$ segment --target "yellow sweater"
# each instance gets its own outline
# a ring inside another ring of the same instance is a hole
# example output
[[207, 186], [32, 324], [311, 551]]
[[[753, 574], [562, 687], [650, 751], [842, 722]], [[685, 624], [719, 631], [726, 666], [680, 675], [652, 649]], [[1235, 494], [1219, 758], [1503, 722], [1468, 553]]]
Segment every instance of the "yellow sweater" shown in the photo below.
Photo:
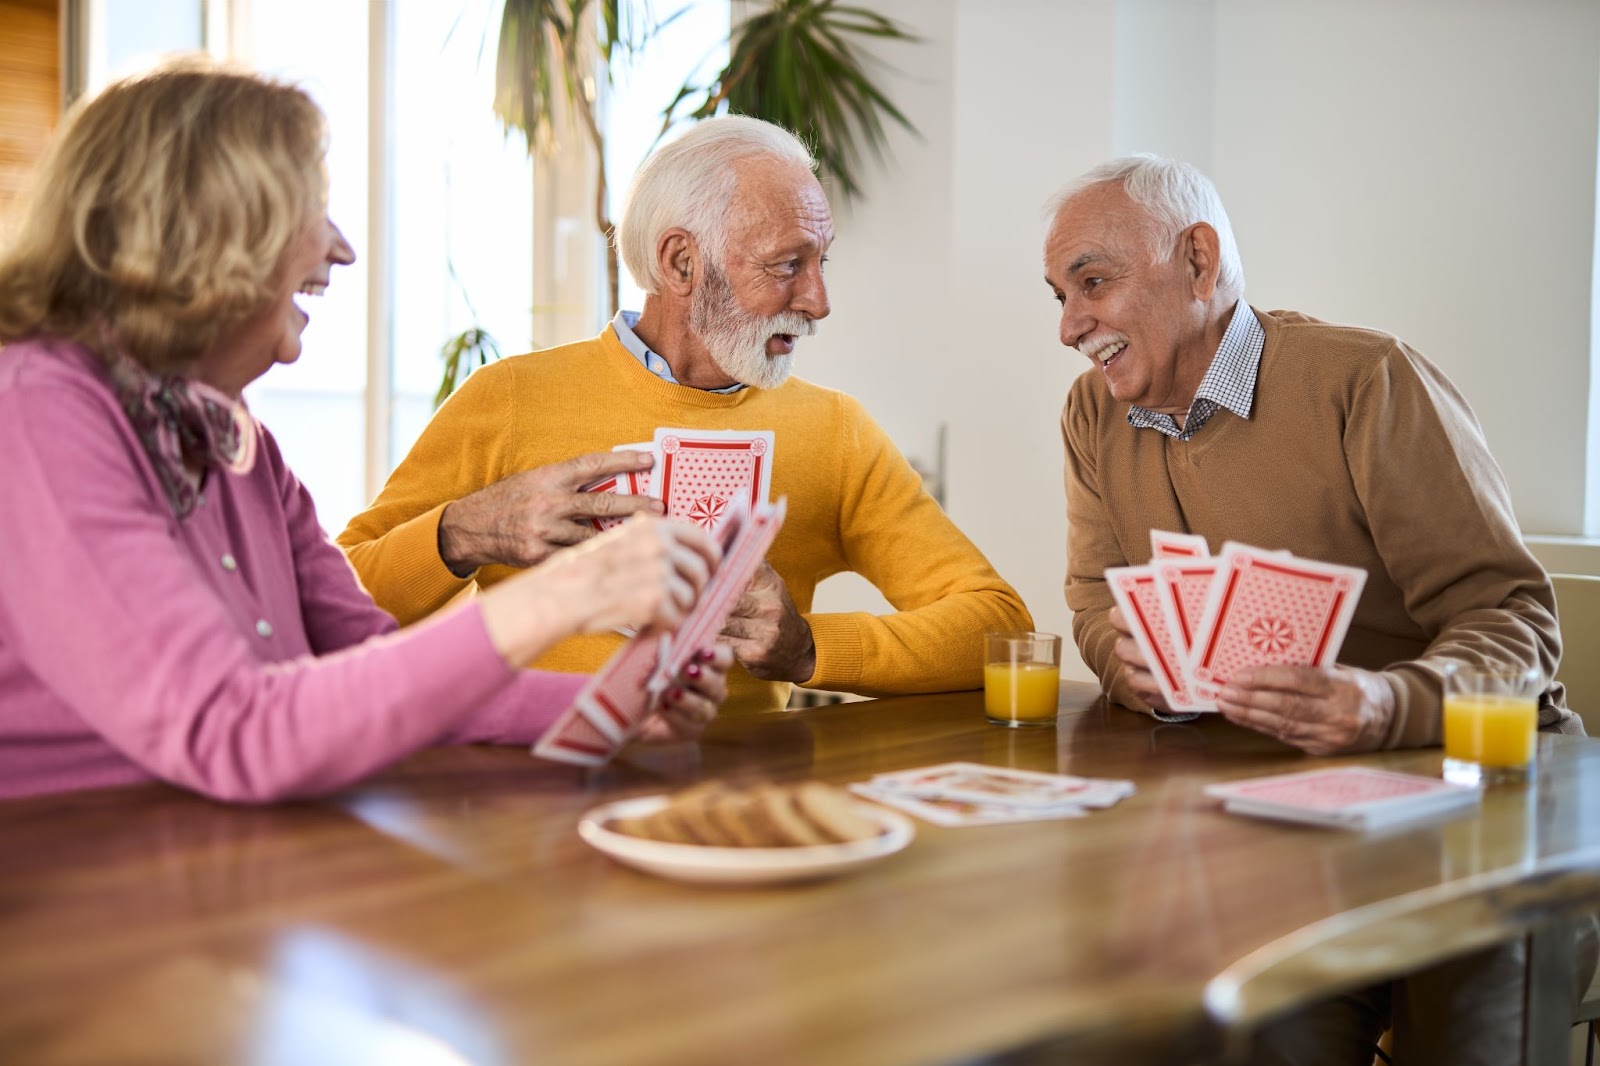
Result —
[[[808, 687], [875, 695], [968, 689], [981, 686], [982, 632], [1031, 628], [1031, 618], [1019, 597], [922, 488], [920, 478], [858, 402], [843, 394], [793, 378], [778, 389], [717, 394], [665, 382], [640, 365], [608, 327], [599, 338], [500, 361], [474, 373], [434, 417], [369, 509], [354, 519], [338, 539], [371, 595], [404, 625], [431, 613], [473, 581], [487, 587], [515, 572], [508, 567], [486, 567], [466, 581], [453, 576], [437, 554], [437, 528], [444, 505], [515, 473], [624, 443], [650, 440], [657, 426], [775, 431], [772, 497], [788, 497], [788, 517], [768, 557], [815, 636], [817, 665]], [[867, 613], [811, 614], [816, 583], [843, 570], [858, 572], [876, 586], [899, 613], [879, 617]], [[593, 672], [615, 651], [623, 638], [604, 634], [567, 640], [534, 664], [549, 670]], [[786, 705], [789, 684], [758, 681], [736, 667], [726, 710], [776, 710]]]

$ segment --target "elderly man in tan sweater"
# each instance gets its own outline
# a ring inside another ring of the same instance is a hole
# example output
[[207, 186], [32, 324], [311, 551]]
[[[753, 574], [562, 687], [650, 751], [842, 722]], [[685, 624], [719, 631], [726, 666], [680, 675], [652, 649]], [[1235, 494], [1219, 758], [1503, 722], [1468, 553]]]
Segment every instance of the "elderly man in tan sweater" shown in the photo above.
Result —
[[[1224, 691], [1219, 710], [1230, 720], [1319, 755], [1441, 742], [1441, 664], [1454, 659], [1554, 672], [1561, 650], [1550, 581], [1522, 542], [1504, 481], [1464, 398], [1437, 368], [1399, 339], [1374, 331], [1325, 323], [1294, 312], [1256, 310], [1243, 301], [1244, 275], [1227, 215], [1211, 182], [1189, 165], [1146, 156], [1108, 162], [1076, 180], [1054, 201], [1044, 250], [1045, 278], [1061, 307], [1060, 339], [1094, 363], [1072, 386], [1063, 413], [1069, 534], [1066, 594], [1078, 648], [1115, 703], [1173, 720], [1155, 681], [1113, 602], [1105, 568], [1149, 562], [1151, 528], [1201, 534], [1215, 550], [1231, 539], [1364, 569], [1369, 577], [1336, 667], [1262, 667]], [[1421, 975], [1312, 1008], [1262, 1034], [1258, 1062], [1371, 1064], [1376, 1037], [1393, 1022], [1398, 1062], [1493, 1063], [1518, 1061], [1523, 960], [1519, 945], [1454, 960]], [[1550, 682], [1540, 701], [1540, 728], [1582, 734], [1558, 684]], [[1592, 931], [1586, 930], [1583, 972], [1593, 971]]]

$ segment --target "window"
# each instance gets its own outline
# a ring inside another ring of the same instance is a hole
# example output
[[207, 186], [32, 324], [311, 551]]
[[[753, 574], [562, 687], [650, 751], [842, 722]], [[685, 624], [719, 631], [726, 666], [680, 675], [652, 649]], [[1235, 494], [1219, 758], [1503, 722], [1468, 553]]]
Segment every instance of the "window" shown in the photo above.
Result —
[[246, 58], [254, 67], [302, 82], [329, 115], [330, 212], [361, 256], [356, 266], [338, 271], [328, 296], [310, 303], [304, 353], [296, 366], [276, 369], [248, 392], [252, 408], [277, 435], [287, 460], [309, 487], [326, 529], [335, 534], [369, 501], [430, 416], [441, 370], [439, 348], [448, 338], [476, 324], [492, 333], [507, 353], [528, 350], [532, 306], [532, 167], [519, 140], [506, 138], [491, 110], [497, 4], [328, 4], [323, 0], [279, 0], [253, 7]]
[[[206, 48], [303, 85], [327, 114], [330, 132], [330, 212], [358, 254], [357, 265], [337, 270], [327, 296], [300, 301], [310, 317], [298, 363], [276, 369], [248, 389], [245, 396], [316, 500], [323, 526], [335, 534], [369, 501], [429, 418], [441, 373], [440, 347], [472, 325], [488, 330], [504, 355], [591, 335], [604, 324], [601, 244], [591, 216], [587, 164], [577, 153], [540, 166], [539, 191], [560, 184], [577, 192], [535, 214], [535, 171], [519, 134], [505, 134], [491, 109], [500, 9], [498, 0], [367, 4], [296, 0], [75, 0], [73, 15], [85, 29], [82, 60], [88, 90], [148, 65], [162, 54]], [[726, 58], [728, 0], [694, 0], [635, 60], [619, 70], [606, 108], [613, 219], [619, 211], [628, 178], [655, 141], [664, 108], [687, 73], [684, 56], [719, 66]], [[641, 299], [623, 272], [623, 306], [638, 309]], [[560, 300], [543, 295], [560, 280]]]

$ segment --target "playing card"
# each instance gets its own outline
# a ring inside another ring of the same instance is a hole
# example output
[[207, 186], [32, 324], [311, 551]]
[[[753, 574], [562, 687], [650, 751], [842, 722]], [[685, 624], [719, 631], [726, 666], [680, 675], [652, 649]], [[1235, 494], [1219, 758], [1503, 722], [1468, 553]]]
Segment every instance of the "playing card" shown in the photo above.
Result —
[[723, 557], [695, 606], [671, 638], [649, 686], [656, 691], [662, 691], [679, 675], [699, 649], [712, 647], [721, 633], [729, 616], [765, 557], [786, 515], [786, 498], [780, 498], [776, 504], [762, 504], [747, 514], [743, 500], [737, 501], [722, 534]]
[[579, 691], [570, 707], [534, 747], [534, 754], [555, 760], [589, 766], [603, 765], [636, 735], [647, 719], [659, 709], [661, 696], [699, 648], [713, 644], [727, 617], [772, 542], [786, 511], [785, 499], [774, 505], [762, 505], [748, 521], [742, 520], [743, 501], [738, 502], [734, 519], [724, 535], [724, 555], [697, 603], [674, 634], [647, 633], [634, 638], [617, 651]]
[[1194, 558], [1202, 559], [1211, 557], [1207, 541], [1203, 536], [1152, 529], [1150, 535], [1153, 560]]
[[1026, 808], [1072, 805], [1097, 808], [1110, 806], [1133, 792], [1134, 786], [1128, 781], [1087, 778], [971, 763], [955, 762], [911, 770], [877, 775], [867, 784], [875, 790], [898, 795], [911, 795], [925, 800], [938, 799]]
[[[651, 495], [655, 467], [641, 471], [632, 471], [606, 476], [580, 487], [579, 492], [592, 492], [622, 495]], [[602, 533], [626, 520], [620, 517], [596, 517], [581, 520]], [[612, 451], [633, 451], [654, 452], [654, 444], [650, 442], [616, 445]], [[658, 456], [656, 466], [660, 465]]]
[[1366, 576], [1360, 569], [1296, 558], [1236, 544], [1225, 545], [1191, 652], [1195, 693], [1202, 700], [1216, 700], [1222, 687], [1242, 670], [1268, 664], [1325, 665], [1334, 662], [1352, 617]]
[[1198, 698], [1194, 690], [1192, 678], [1185, 672], [1187, 644], [1180, 639], [1164, 602], [1155, 566], [1108, 568], [1105, 578], [1123, 615], [1128, 621], [1136, 642], [1159, 686], [1171, 712], [1216, 711], [1216, 703]]
[[590, 767], [602, 766], [621, 748], [619, 743], [597, 730], [575, 703], [565, 711], [532, 748], [533, 753], [545, 759]]
[[1189, 694], [1203, 706], [1207, 702], [1198, 696], [1193, 673], [1193, 643], [1218, 565], [1216, 557], [1194, 559], [1167, 559], [1153, 564], [1159, 606], [1178, 654], [1178, 666]]
[[872, 801], [901, 810], [932, 824], [944, 827], [958, 827], [1083, 817], [1088, 813], [1082, 806], [1067, 804], [1051, 806], [1027, 807], [939, 798], [923, 798], [912, 794], [877, 788], [868, 782], [849, 785], [851, 791]]
[[658, 693], [649, 692], [648, 683], [665, 651], [665, 639], [661, 634], [646, 633], [632, 639], [614, 654], [578, 693], [573, 702], [595, 727], [615, 740], [619, 747], [627, 742], [659, 705]]
[[753, 513], [757, 505], [769, 502], [774, 442], [773, 431], [710, 431], [686, 429], [657, 428], [653, 441], [658, 459], [653, 489], [665, 505], [668, 516], [686, 519], [713, 533], [729, 518], [729, 506], [738, 498]]
[[1161, 609], [1171, 630], [1174, 642], [1187, 663], [1218, 565], [1216, 558], [1191, 560], [1165, 560], [1153, 566]]
[[1354, 828], [1371, 828], [1444, 813], [1478, 802], [1482, 789], [1445, 782], [1441, 779], [1361, 767], [1342, 767], [1257, 778], [1208, 786], [1205, 794], [1224, 801], [1225, 808], [1235, 813]]

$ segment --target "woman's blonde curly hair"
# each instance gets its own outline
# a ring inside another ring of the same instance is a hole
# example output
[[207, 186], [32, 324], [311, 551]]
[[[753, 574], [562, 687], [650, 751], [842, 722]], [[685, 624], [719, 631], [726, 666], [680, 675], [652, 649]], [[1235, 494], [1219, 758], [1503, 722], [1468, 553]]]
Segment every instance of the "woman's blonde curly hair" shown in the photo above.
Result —
[[293, 239], [326, 216], [325, 125], [321, 112], [304, 90], [194, 57], [116, 83], [72, 109], [41, 163], [14, 237], [0, 253], [0, 344], [41, 333], [74, 339], [100, 352], [113, 344], [155, 372], [182, 370], [209, 349], [223, 332], [265, 309], [282, 256]]

